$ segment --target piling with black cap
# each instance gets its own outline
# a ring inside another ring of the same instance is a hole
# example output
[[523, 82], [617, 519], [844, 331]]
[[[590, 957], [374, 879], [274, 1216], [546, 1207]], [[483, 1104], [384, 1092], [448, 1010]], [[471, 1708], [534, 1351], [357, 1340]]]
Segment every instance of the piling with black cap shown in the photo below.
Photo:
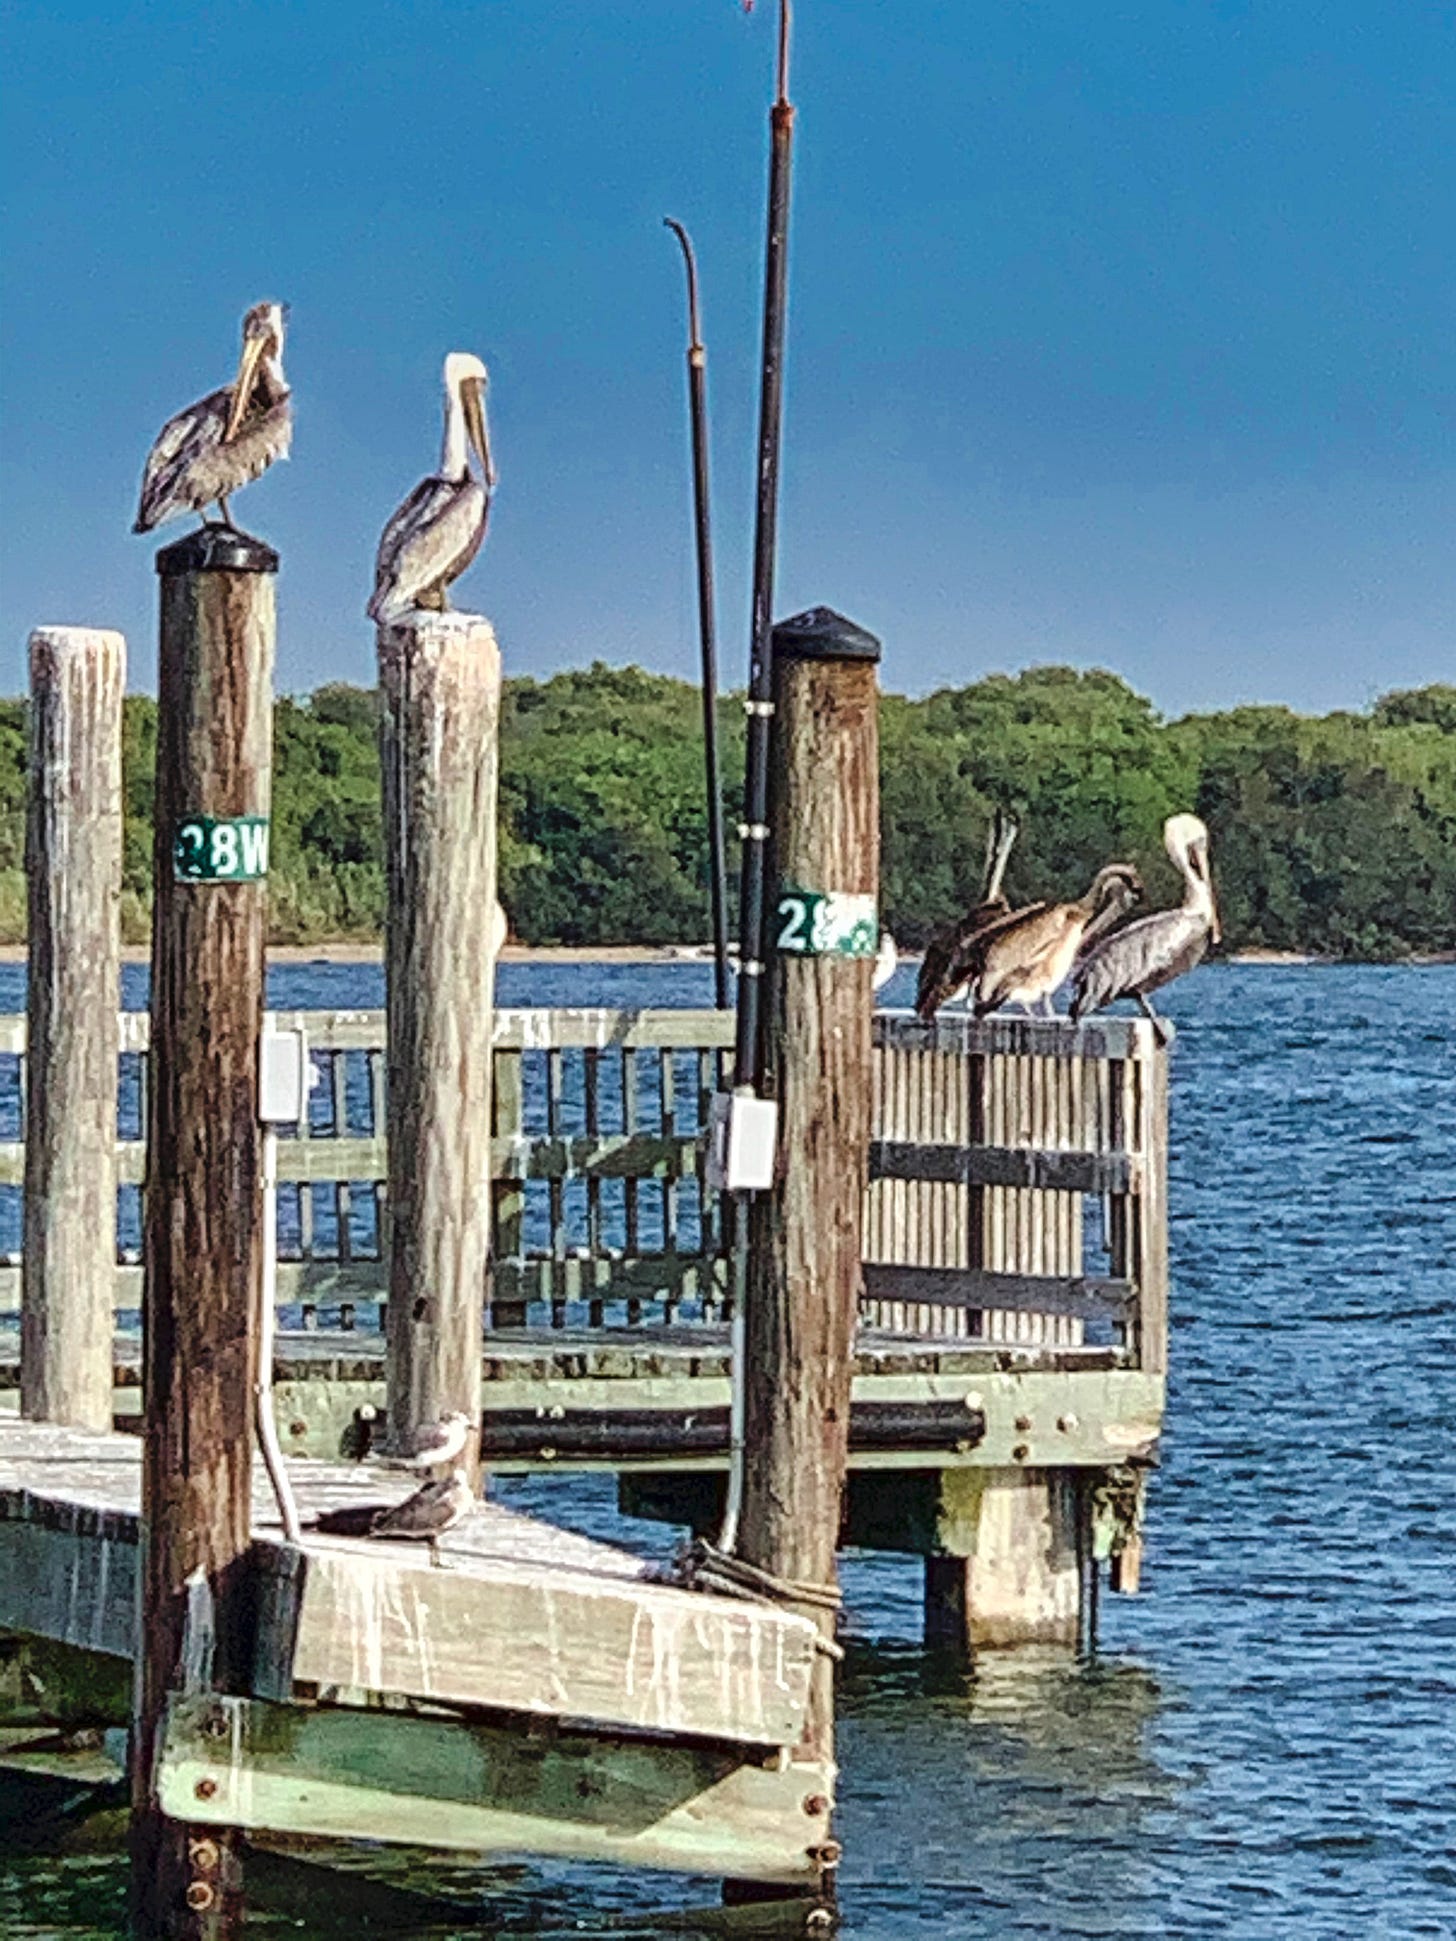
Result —
[[184, 1657], [198, 1677], [196, 1616], [210, 1604], [215, 1615], [212, 1685], [246, 1689], [247, 1613], [241, 1582], [251, 1537], [251, 1418], [263, 1256], [257, 1061], [264, 1006], [266, 877], [270, 810], [276, 552], [231, 528], [207, 527], [162, 550], [155, 815], [145, 1260], [142, 1620], [132, 1752], [132, 1877], [134, 1925], [141, 1934], [216, 1940], [242, 1928], [240, 1837], [233, 1829], [188, 1827], [163, 1815], [153, 1790], [168, 1698], [183, 1680]]
[[[837, 1546], [848, 1449], [853, 1336], [861, 1286], [861, 1233], [871, 1125], [873, 973], [879, 933], [878, 640], [838, 613], [820, 607], [775, 626], [772, 636], [772, 742], [767, 945], [764, 1003], [764, 1088], [778, 1103], [775, 1186], [751, 1201], [746, 1307], [745, 1476], [739, 1550], [745, 1560], [778, 1581], [782, 1598], [833, 1634]], [[833, 1757], [833, 1669], [826, 1655], [812, 1697], [804, 1744], [817, 1758]], [[823, 1841], [824, 1868], [832, 1871], [833, 1843]]]

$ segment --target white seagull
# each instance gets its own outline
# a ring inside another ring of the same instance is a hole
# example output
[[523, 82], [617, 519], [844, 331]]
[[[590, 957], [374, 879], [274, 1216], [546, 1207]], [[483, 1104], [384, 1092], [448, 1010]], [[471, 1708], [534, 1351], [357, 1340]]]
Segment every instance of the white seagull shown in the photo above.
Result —
[[467, 1447], [472, 1426], [471, 1417], [465, 1412], [451, 1411], [436, 1422], [422, 1427], [410, 1440], [410, 1447], [402, 1453], [385, 1455], [382, 1459], [386, 1467], [429, 1471], [453, 1463]]

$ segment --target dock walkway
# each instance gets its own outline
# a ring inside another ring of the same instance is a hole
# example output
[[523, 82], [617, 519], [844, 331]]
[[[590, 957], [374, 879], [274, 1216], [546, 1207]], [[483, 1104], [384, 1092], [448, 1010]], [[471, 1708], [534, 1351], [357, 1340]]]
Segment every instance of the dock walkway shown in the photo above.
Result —
[[[809, 1878], [802, 1796], [832, 1794], [832, 1775], [795, 1765], [816, 1646], [813, 1624], [770, 1607], [651, 1582], [637, 1557], [485, 1501], [441, 1546], [449, 1567], [433, 1568], [421, 1544], [305, 1533], [301, 1546], [287, 1544], [265, 1485], [255, 1490], [251, 1564], [256, 1612], [246, 1690], [178, 1694], [161, 1756], [166, 1810], [193, 1823], [400, 1840], [476, 1850], [554, 1852], [785, 1881]], [[0, 1724], [119, 1724], [114, 1700], [82, 1697], [122, 1689], [94, 1660], [131, 1661], [137, 1642], [140, 1443], [125, 1434], [98, 1435], [8, 1419], [0, 1430]], [[369, 1464], [290, 1463], [304, 1521], [326, 1508], [400, 1499], [412, 1480]]]

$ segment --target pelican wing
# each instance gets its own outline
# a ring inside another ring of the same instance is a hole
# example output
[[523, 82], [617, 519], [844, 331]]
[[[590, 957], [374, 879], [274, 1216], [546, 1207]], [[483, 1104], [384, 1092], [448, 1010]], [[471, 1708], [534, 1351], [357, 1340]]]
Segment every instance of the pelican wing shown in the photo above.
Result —
[[1089, 952], [1076, 969], [1072, 1015], [1077, 1018], [1105, 1007], [1123, 996], [1146, 995], [1195, 967], [1207, 951], [1209, 926], [1201, 916], [1179, 909], [1152, 913], [1111, 934]]
[[927, 1022], [954, 993], [982, 972], [988, 947], [1006, 927], [1046, 910], [1045, 900], [1011, 911], [1003, 901], [981, 903], [964, 918], [936, 934], [927, 947], [919, 975], [916, 1004], [917, 1013]]
[[200, 459], [221, 444], [231, 398], [229, 387], [211, 393], [178, 413], [163, 426], [146, 460], [134, 532], [149, 531], [172, 515], [202, 505], [187, 489], [188, 478]]
[[1039, 981], [1080, 936], [1087, 919], [1081, 907], [1069, 904], [1048, 905], [1044, 903], [1015, 914], [995, 928], [983, 951], [980, 987], [976, 1008], [978, 1016], [1008, 1001], [1010, 991], [1025, 983]]
[[232, 396], [231, 387], [225, 387], [196, 402], [169, 420], [160, 433], [146, 462], [134, 532], [148, 531], [175, 515], [198, 510], [258, 477], [274, 460], [288, 456], [292, 430], [290, 397], [286, 389], [261, 402], [256, 396], [234, 440], [224, 441]]
[[395, 621], [454, 580], [471, 563], [484, 538], [488, 509], [487, 494], [476, 479], [452, 480], [433, 475], [422, 480], [386, 523], [377, 554], [375, 590], [367, 611], [378, 622]]

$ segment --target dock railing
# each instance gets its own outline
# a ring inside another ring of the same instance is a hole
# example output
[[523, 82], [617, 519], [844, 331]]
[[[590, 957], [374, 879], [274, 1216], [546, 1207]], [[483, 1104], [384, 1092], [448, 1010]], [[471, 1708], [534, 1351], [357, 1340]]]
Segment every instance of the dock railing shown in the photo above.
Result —
[[[866, 1218], [864, 1320], [882, 1331], [1033, 1347], [1116, 1347], [1124, 1364], [1161, 1374], [1166, 1358], [1166, 1056], [1145, 1021], [940, 1017], [933, 1025], [885, 1011], [875, 1017], [874, 1141]], [[722, 1211], [703, 1181], [709, 1098], [730, 1074], [732, 1015], [718, 1012], [555, 1008], [496, 1012], [492, 1268], [482, 1295], [487, 1329], [641, 1328], [721, 1322], [729, 1308]], [[280, 1144], [280, 1324], [286, 1328], [380, 1329], [386, 1276], [385, 1041], [383, 1012], [280, 1012], [279, 1025], [304, 1030], [318, 1077], [305, 1120]], [[123, 1013], [118, 1094], [118, 1308], [124, 1326], [141, 1306], [140, 1191], [144, 1175], [147, 1014]], [[20, 1193], [24, 1170], [25, 1023], [15, 1017], [0, 1022], [0, 1175], [0, 1330], [18, 1325]]]

